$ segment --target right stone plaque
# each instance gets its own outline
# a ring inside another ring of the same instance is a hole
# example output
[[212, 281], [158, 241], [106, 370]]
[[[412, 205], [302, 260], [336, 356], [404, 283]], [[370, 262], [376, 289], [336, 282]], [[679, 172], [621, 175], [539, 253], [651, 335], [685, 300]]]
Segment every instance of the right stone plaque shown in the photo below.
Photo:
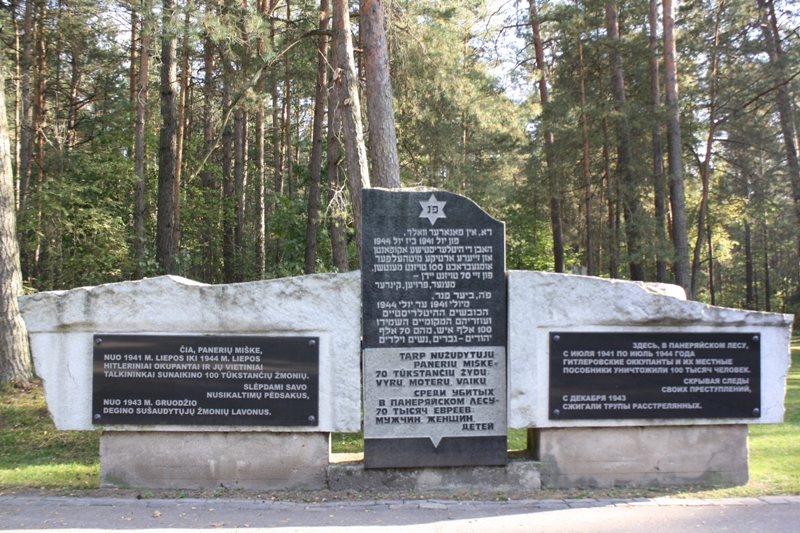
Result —
[[605, 333], [571, 332], [551, 332], [550, 337], [550, 420], [608, 419], [729, 418], [758, 418], [760, 414], [760, 333], [609, 332]]
[[507, 313], [504, 224], [491, 217], [468, 198], [438, 190], [419, 191], [368, 189], [363, 190], [362, 284], [365, 468], [488, 465], [502, 465], [507, 463], [506, 410], [506, 359]]

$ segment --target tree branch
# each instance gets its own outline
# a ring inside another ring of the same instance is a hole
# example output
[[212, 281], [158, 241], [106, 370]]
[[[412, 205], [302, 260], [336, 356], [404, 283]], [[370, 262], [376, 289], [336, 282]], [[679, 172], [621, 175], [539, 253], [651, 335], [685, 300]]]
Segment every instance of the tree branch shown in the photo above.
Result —
[[187, 179], [187, 183], [193, 181], [202, 170], [215, 150], [217, 149], [221, 141], [222, 134], [228, 122], [233, 111], [246, 94], [258, 81], [266, 69], [274, 65], [279, 59], [290, 51], [295, 46], [305, 39], [310, 37], [322, 35], [332, 35], [331, 31], [312, 30], [302, 35], [279, 52], [268, 61], [264, 61], [245, 85], [233, 99], [228, 108], [223, 110], [222, 121], [219, 132], [215, 139], [212, 147], [208, 150], [196, 169]]

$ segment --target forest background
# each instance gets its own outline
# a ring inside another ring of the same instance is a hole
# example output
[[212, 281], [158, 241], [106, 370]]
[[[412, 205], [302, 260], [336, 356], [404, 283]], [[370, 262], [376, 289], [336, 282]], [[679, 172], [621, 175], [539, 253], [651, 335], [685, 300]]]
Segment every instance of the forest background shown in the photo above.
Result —
[[[691, 298], [718, 305], [782, 312], [800, 311], [800, 166], [798, 162], [798, 5], [796, 0], [691, 0], [674, 6], [671, 1], [383, 0], [401, 185], [435, 187], [466, 195], [507, 225], [507, 268], [574, 272], [605, 277], [679, 283]], [[335, 88], [342, 83], [342, 68], [329, 50], [328, 1], [284, 0], [5, 0], [0, 11], [2, 48], [22, 272], [26, 291], [62, 289], [172, 273], [208, 283], [233, 282], [359, 268], [351, 164], [343, 138], [348, 125], [337, 112], [354, 104]], [[351, 18], [356, 73], [367, 146], [376, 143], [363, 95], [366, 83], [359, 5], [334, 0]], [[176, 147], [163, 146], [163, 129], [175, 128]], [[162, 174], [172, 164], [172, 180]]]

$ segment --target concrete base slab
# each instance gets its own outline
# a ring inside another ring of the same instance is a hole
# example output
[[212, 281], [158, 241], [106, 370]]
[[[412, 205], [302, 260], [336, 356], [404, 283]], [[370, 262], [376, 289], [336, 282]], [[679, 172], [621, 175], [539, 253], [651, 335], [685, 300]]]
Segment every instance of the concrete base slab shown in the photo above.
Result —
[[365, 491], [406, 490], [463, 493], [473, 492], [481, 494], [533, 492], [541, 488], [539, 463], [531, 460], [511, 460], [506, 466], [480, 466], [464, 467], [365, 469], [363, 462], [343, 462], [330, 464], [328, 471], [328, 484], [330, 490], [352, 490]]
[[328, 433], [271, 433], [231, 432], [219, 433], [197, 432], [149, 432], [103, 432], [100, 444], [101, 472], [101, 487], [131, 487], [177, 489], [200, 489], [224, 486], [256, 490], [285, 489], [324, 489], [330, 449]]
[[738, 485], [748, 482], [747, 425], [718, 425], [714, 426], [663, 426], [600, 428], [538, 428], [529, 430], [529, 440], [533, 456], [541, 461], [541, 478], [543, 487], [679, 486], [694, 485]]

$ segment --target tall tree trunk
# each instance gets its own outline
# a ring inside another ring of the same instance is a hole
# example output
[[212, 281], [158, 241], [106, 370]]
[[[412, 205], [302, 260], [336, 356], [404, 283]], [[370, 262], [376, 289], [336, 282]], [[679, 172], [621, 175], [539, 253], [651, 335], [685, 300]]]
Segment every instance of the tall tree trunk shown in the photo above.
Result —
[[775, 84], [781, 131], [786, 152], [787, 168], [790, 180], [798, 229], [795, 233], [798, 257], [800, 257], [800, 162], [798, 158], [798, 152], [796, 124], [791, 100], [787, 87], [786, 59], [781, 42], [773, 0], [756, 0], [763, 20], [762, 27], [766, 42], [771, 66], [774, 73]]
[[[31, 76], [33, 63], [34, 11], [35, 0], [26, 0], [25, 5], [23, 27], [21, 81], [21, 104], [20, 148], [19, 183], [19, 212], [23, 214], [27, 206], [27, 201], [32, 155], [31, 106]], [[23, 255], [23, 268], [27, 268], [24, 259], [27, 254], [26, 240], [24, 234], [21, 246], [21, 251]]]
[[769, 248], [769, 239], [768, 228], [765, 222], [763, 236], [763, 257], [764, 279], [765, 305], [765, 312], [771, 312], [771, 284], [770, 275], [769, 256], [768, 252]]
[[[553, 238], [553, 248], [555, 272], [562, 274], [565, 270], [565, 263], [561, 208], [561, 195], [560, 186], [552, 164], [552, 153], [553, 133], [548, 129], [544, 129], [546, 170], [550, 195], [550, 211], [551, 227]], [[547, 83], [547, 69], [544, 58], [544, 49], [540, 29], [540, 22], [536, 0], [529, 0], [530, 19], [533, 33], [536, 62], [539, 78], [538, 82], [541, 104], [543, 109], [548, 106], [549, 98]]]
[[[45, 39], [45, 14], [47, 6], [45, 0], [37, 0], [34, 10], [34, 30], [35, 68], [32, 128], [34, 133], [30, 139], [31, 166], [35, 157], [36, 170], [36, 193], [41, 199], [41, 194], [44, 183], [44, 131], [46, 124], [46, 111], [47, 59]], [[30, 269], [33, 276], [38, 278], [42, 275], [39, 271], [43, 240], [38, 232], [34, 234], [35, 248]], [[36, 206], [36, 228], [43, 228], [42, 219], [42, 204], [40, 200]]]
[[21, 96], [21, 81], [20, 77], [21, 55], [20, 29], [17, 11], [18, 4], [16, 1], [12, 6], [12, 23], [14, 30], [14, 63], [15, 67], [14, 86], [15, 90], [14, 97], [14, 158], [13, 167], [15, 179], [15, 208], [19, 210], [19, 183], [20, 157], [20, 130]]
[[746, 309], [755, 309], [754, 286], [754, 269], [751, 230], [751, 224], [749, 220], [745, 220], [745, 255], [746, 277], [746, 300], [745, 305]]
[[[283, 107], [280, 103], [279, 96], [279, 75], [278, 64], [276, 60], [271, 68], [270, 79], [270, 91], [272, 103], [272, 130], [273, 164], [274, 197], [273, 212], [277, 213], [280, 200], [279, 196], [283, 194], [285, 182], [284, 175], [284, 150], [282, 134]], [[270, 41], [274, 51], [276, 47], [276, 37], [277, 33], [276, 22], [276, 17], [270, 15]], [[279, 263], [281, 258], [281, 243], [280, 238], [275, 238], [275, 264]], [[278, 8], [278, 0], [270, 0], [269, 13], [271, 14]]]
[[[285, 55], [284, 70], [284, 111], [283, 130], [284, 140], [283, 147], [284, 151], [285, 177], [284, 175], [285, 185], [288, 190], [288, 196], [291, 201], [294, 197], [293, 162], [292, 135], [292, 118], [291, 114], [292, 110], [291, 93], [291, 56], [288, 51]], [[286, 0], [286, 26], [285, 41], [287, 46], [291, 40], [291, 4], [290, 0]]]
[[653, 112], [652, 141], [653, 149], [653, 165], [656, 243], [656, 282], [667, 283], [667, 251], [668, 247], [667, 230], [667, 186], [664, 171], [663, 149], [661, 135], [661, 121], [660, 116], [661, 110], [660, 93], [659, 59], [658, 36], [658, 0], [650, 0], [648, 21], [649, 27], [650, 63], [651, 87], [651, 101]]
[[[204, 192], [203, 196], [207, 214], [203, 219], [202, 252], [203, 263], [202, 274], [202, 281], [206, 283], [213, 283], [213, 268], [215, 251], [214, 236], [218, 234], [217, 224], [218, 218], [219, 192], [214, 172], [207, 163], [200, 175]], [[213, 111], [216, 98], [214, 75], [214, 50], [210, 37], [206, 34], [203, 45], [204, 49], [203, 126], [204, 152], [209, 153], [213, 150], [215, 145]]]
[[[222, 137], [222, 220], [223, 242], [222, 252], [223, 258], [223, 274], [225, 283], [232, 283], [236, 281], [235, 251], [235, 233], [234, 186], [233, 174], [234, 140], [234, 127], [229, 119], [223, 124]], [[229, 109], [232, 101], [232, 85], [234, 81], [234, 74], [228, 50], [221, 50], [223, 80], [222, 109]]]
[[611, 171], [608, 134], [607, 129], [607, 125], [605, 117], [602, 122], [603, 136], [603, 150], [604, 176], [606, 185], [607, 197], [608, 219], [607, 226], [610, 245], [609, 246], [609, 277], [613, 279], [619, 278], [619, 264], [620, 260], [619, 253], [620, 248], [619, 229], [620, 224], [617, 197], [618, 197], [617, 190]]
[[364, 63], [366, 78], [366, 93], [368, 116], [369, 140], [369, 152], [373, 185], [377, 187], [400, 188], [400, 173], [393, 106], [388, 49], [385, 28], [383, 0], [360, 0], [360, 36], [364, 52]]
[[189, 48], [188, 43], [190, 36], [190, 13], [189, 6], [186, 6], [181, 56], [181, 68], [180, 95], [178, 103], [178, 114], [176, 138], [176, 158], [174, 187], [173, 224], [173, 249], [177, 251], [180, 247], [181, 225], [181, 180], [184, 138], [186, 130], [186, 107], [191, 73], [189, 63]]
[[[315, 271], [317, 251], [317, 233], [319, 221], [320, 192], [324, 127], [325, 101], [327, 85], [328, 38], [324, 34], [319, 37], [317, 48], [317, 76], [312, 134], [312, 146], [310, 158], [310, 180], [308, 196], [305, 260], [305, 273], [309, 274]], [[320, 32], [327, 32], [329, 20], [329, 0], [320, 0], [319, 25]]]
[[672, 211], [672, 236], [676, 254], [674, 266], [676, 284], [684, 288], [688, 294], [690, 290], [689, 254], [683, 170], [681, 132], [679, 116], [677, 70], [676, 57], [677, 53], [674, 29], [674, 9], [673, 0], [663, 0], [664, 65], [665, 71], [665, 98], [667, 114], [667, 142], [670, 196]]
[[701, 267], [701, 252], [705, 238], [706, 217], [708, 212], [711, 169], [710, 165], [717, 122], [717, 82], [720, 30], [720, 26], [726, 0], [721, 0], [719, 6], [715, 20], [714, 41], [711, 58], [708, 118], [708, 130], [706, 140], [704, 159], [700, 165], [700, 171], [702, 183], [702, 191], [701, 202], [698, 217], [698, 226], [697, 238], [694, 249], [691, 273], [692, 273], [689, 299], [697, 300], [697, 292]]
[[614, 101], [614, 107], [618, 114], [616, 124], [617, 146], [617, 171], [620, 177], [621, 195], [628, 249], [630, 276], [632, 280], [641, 281], [645, 280], [642, 231], [642, 224], [640, 220], [639, 195], [637, 184], [631, 166], [632, 157], [631, 150], [630, 128], [628, 119], [622, 62], [619, 47], [619, 36], [616, 4], [608, 1], [605, 6], [607, 33], [611, 43], [610, 57], [611, 65], [611, 82]]
[[78, 90], [80, 82], [81, 74], [79, 63], [79, 52], [73, 49], [70, 53], [70, 64], [71, 70], [69, 100], [67, 127], [66, 144], [68, 149], [73, 149], [77, 139], [77, 132], [76, 128], [78, 111], [79, 104], [78, 99]]
[[[31, 168], [36, 167], [35, 191], [40, 199], [44, 184], [44, 133], [46, 125], [46, 111], [47, 59], [45, 37], [45, 17], [47, 6], [45, 0], [37, 0], [34, 10], [34, 34], [35, 66], [32, 129], [34, 133], [30, 139]], [[46, 246], [48, 233], [43, 222], [43, 202], [40, 200], [35, 207], [36, 228], [42, 228], [41, 232], [34, 233], [35, 247], [30, 269], [30, 273], [37, 278], [41, 278], [43, 274], [40, 270], [41, 264], [42, 244]], [[42, 286], [48, 288], [46, 284]]]
[[348, 173], [349, 177], [351, 201], [353, 210], [356, 239], [358, 249], [359, 265], [361, 260], [361, 192], [363, 188], [370, 188], [370, 182], [361, 116], [360, 100], [359, 98], [348, 6], [346, 0], [333, 0], [333, 30], [334, 50], [337, 55], [339, 70], [334, 75], [334, 80], [339, 86]]
[[[248, 142], [248, 115], [245, 104], [239, 104], [234, 113], [234, 189], [236, 218], [234, 230], [235, 260], [235, 278], [238, 283], [245, 279], [245, 249], [244, 244], [247, 200], [246, 196], [247, 186]], [[245, 57], [250, 57], [251, 52], [245, 19], [240, 15], [239, 25], [241, 40], [244, 44]], [[249, 66], [246, 60], [241, 60], [240, 65], [240, 71], [243, 79], [249, 79]], [[247, 9], [247, 0], [240, 0], [241, 13], [245, 13]]]
[[[254, 206], [255, 236], [255, 263], [257, 279], [263, 279], [265, 271], [266, 220], [265, 190], [266, 174], [266, 128], [263, 102], [259, 102], [255, 120], [256, 150], [256, 176]], [[263, 94], [263, 85], [262, 87], [258, 94]]]
[[243, 108], [239, 106], [234, 113], [233, 132], [233, 146], [234, 164], [233, 177], [234, 185], [233, 198], [235, 206], [234, 247], [235, 281], [239, 282], [243, 280], [244, 225], [245, 221], [245, 187], [246, 143], [246, 114]]
[[[274, 189], [276, 194], [283, 194], [283, 167], [281, 135], [281, 111], [282, 107], [279, 105], [278, 84], [278, 72], [277, 61], [271, 69], [270, 83], [271, 81], [272, 117], [272, 132], [274, 179]], [[273, 49], [275, 49], [276, 43], [275, 39], [276, 33], [275, 18], [270, 16], [270, 38]], [[275, 7], [275, 1], [270, 8], [270, 15]]]
[[22, 294], [22, 281], [16, 227], [15, 196], [4, 92], [5, 83], [2, 65], [0, 63], [0, 384], [11, 382], [29, 382], [32, 378], [27, 333], [19, 311], [17, 297]]
[[135, 105], [137, 89], [137, 73], [136, 69], [137, 63], [137, 49], [136, 44], [139, 39], [139, 24], [137, 11], [135, 6], [131, 5], [131, 41], [130, 60], [129, 77], [130, 101], [135, 110]]
[[586, 241], [586, 252], [585, 257], [587, 272], [589, 276], [595, 275], [593, 260], [592, 219], [591, 199], [592, 201], [591, 180], [591, 174], [589, 153], [588, 119], [586, 107], [585, 70], [582, 41], [582, 37], [579, 32], [578, 39], [579, 68], [581, 111], [582, 145], [583, 149], [582, 156], [582, 162], [585, 193]]
[[[339, 272], [344, 272], [349, 270], [345, 228], [346, 222], [346, 207], [340, 177], [342, 159], [341, 146], [341, 109], [338, 85], [332, 80], [329, 86], [327, 154], [328, 170], [328, 205], [333, 263]], [[339, 69], [335, 48], [336, 44], [332, 42], [331, 69], [334, 74], [331, 79]]]
[[149, 77], [149, 52], [151, 33], [150, 24], [151, 10], [149, 0], [145, 0], [142, 4], [141, 31], [141, 46], [139, 56], [139, 69], [136, 93], [136, 116], [134, 158], [136, 181], [134, 185], [134, 211], [133, 215], [134, 233], [135, 279], [142, 279], [144, 275], [145, 251], [145, 239], [146, 185], [147, 179], [145, 161], [146, 139], [145, 131]]
[[[259, 99], [257, 106], [255, 121], [256, 137], [256, 179], [254, 205], [255, 235], [255, 262], [257, 278], [262, 280], [265, 274], [266, 242], [266, 206], [265, 202], [266, 170], [266, 120], [264, 95], [266, 94], [266, 79], [267, 73], [263, 71], [256, 88]], [[260, 37], [257, 41], [257, 53], [261, 58], [266, 50], [264, 40]], [[268, 0], [259, 0], [258, 7], [260, 13], [267, 14]]]
[[177, 56], [177, 38], [173, 22], [175, 7], [175, 0], [163, 0], [162, 8], [161, 67], [161, 79], [160, 86], [162, 126], [160, 132], [158, 186], [158, 202], [156, 248], [156, 257], [160, 267], [166, 274], [175, 272], [174, 257], [177, 251], [173, 243], [176, 163], [177, 159]]
[[712, 227], [709, 220], [707, 231], [707, 235], [709, 259], [708, 273], [709, 279], [709, 283], [710, 301], [711, 305], [716, 305], [715, 285], [714, 274], [714, 255], [712, 233]]

